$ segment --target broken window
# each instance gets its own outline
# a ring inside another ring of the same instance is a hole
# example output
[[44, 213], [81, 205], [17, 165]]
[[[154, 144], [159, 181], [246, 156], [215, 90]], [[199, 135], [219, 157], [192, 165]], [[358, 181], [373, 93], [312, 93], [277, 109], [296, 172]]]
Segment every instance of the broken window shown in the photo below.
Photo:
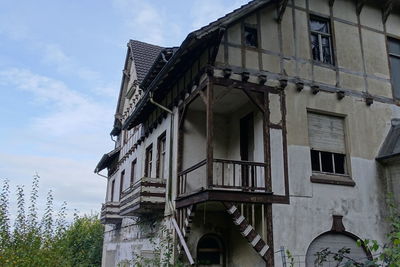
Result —
[[400, 99], [400, 40], [388, 37], [388, 49], [389, 57], [391, 72], [391, 79], [392, 81], [394, 98], [399, 99]]
[[244, 35], [245, 41], [245, 45], [248, 46], [257, 48], [258, 46], [258, 37], [257, 28], [249, 26], [245, 26], [244, 29], [245, 34]]
[[202, 237], [198, 243], [197, 252], [197, 259], [198, 263], [200, 266], [207, 265], [214, 265], [212, 266], [219, 265], [223, 266], [223, 249], [222, 244], [218, 237], [216, 236], [211, 235], [207, 235]]
[[152, 143], [151, 145], [147, 147], [146, 151], [145, 166], [145, 171], [144, 176], [147, 177], [151, 177], [152, 164], [153, 150]]
[[341, 117], [332, 116], [308, 112], [308, 123], [309, 139], [311, 150], [311, 165], [313, 173], [314, 172], [343, 175], [347, 175], [346, 168], [346, 157], [345, 144], [344, 123], [344, 119]]
[[313, 59], [320, 62], [328, 64], [333, 64], [333, 54], [331, 32], [329, 20], [323, 18], [312, 16], [310, 20], [311, 44]]

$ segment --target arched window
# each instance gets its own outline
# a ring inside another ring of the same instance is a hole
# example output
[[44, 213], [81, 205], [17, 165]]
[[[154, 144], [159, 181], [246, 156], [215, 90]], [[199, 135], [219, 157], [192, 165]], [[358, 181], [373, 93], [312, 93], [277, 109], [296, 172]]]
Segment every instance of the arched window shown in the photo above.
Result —
[[329, 251], [336, 253], [341, 249], [345, 247], [350, 249], [350, 253], [345, 255], [356, 261], [364, 261], [370, 258], [369, 256], [363, 248], [358, 246], [356, 241], [357, 239], [356, 237], [344, 234], [332, 232], [328, 232], [321, 235], [312, 241], [307, 251], [306, 258], [306, 267], [312, 267], [316, 266], [320, 267], [331, 266], [337, 266], [332, 263], [335, 263], [333, 256], [328, 256], [325, 262], [321, 265], [315, 265], [316, 253], [328, 248]]
[[197, 247], [197, 261], [200, 266], [206, 265], [217, 266], [224, 266], [224, 250], [223, 245], [219, 237], [214, 235], [204, 235], [199, 241]]

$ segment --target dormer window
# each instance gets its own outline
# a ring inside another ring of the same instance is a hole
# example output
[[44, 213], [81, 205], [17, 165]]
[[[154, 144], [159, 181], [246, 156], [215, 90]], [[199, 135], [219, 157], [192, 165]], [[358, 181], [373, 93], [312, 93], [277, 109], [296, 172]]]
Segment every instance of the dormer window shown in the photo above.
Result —
[[257, 28], [255, 27], [250, 26], [246, 26], [245, 25], [244, 30], [245, 45], [251, 47], [257, 48], [258, 46], [258, 37]]

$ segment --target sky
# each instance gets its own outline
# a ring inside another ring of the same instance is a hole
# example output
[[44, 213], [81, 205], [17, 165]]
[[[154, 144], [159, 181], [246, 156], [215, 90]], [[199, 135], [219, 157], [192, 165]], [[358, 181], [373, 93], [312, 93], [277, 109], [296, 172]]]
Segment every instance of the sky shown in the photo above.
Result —
[[85, 0], [80, 1], [62, 0], [0, 0], [0, 183], [5, 179], [9, 180], [12, 192], [16, 191], [16, 185], [23, 185], [28, 194], [33, 175], [37, 173], [40, 177], [40, 192], [39, 207], [44, 205], [46, 193], [52, 189], [56, 209], [66, 200], [70, 215], [76, 209], [82, 214], [99, 212], [105, 197], [106, 179], [93, 173], [94, 168], [104, 153], [111, 151], [114, 145], [110, 137], [126, 52], [128, 39], [134, 39], [162, 46], [179, 46], [188, 34], [248, 2], [248, 0]]

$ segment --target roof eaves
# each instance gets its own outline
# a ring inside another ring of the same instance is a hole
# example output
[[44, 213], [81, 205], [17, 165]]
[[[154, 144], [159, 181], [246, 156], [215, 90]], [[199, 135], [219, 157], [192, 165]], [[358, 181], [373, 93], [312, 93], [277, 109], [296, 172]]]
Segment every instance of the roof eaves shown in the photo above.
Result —
[[202, 39], [205, 36], [222, 28], [225, 28], [233, 22], [267, 4], [273, 3], [277, 1], [275, 0], [254, 0], [229, 13], [215, 21], [193, 32], [189, 33], [181, 45], [166, 64], [156, 76], [148, 87], [148, 90], [146, 90], [144, 95], [139, 102], [135, 111], [131, 115], [125, 122], [122, 128], [124, 130], [128, 129], [131, 122], [135, 120], [136, 114], [140, 112], [144, 107], [145, 104], [148, 100], [149, 92], [154, 90], [155, 86], [159, 80], [165, 73], [169, 68], [182, 54], [185, 49], [190, 45], [190, 41]]

